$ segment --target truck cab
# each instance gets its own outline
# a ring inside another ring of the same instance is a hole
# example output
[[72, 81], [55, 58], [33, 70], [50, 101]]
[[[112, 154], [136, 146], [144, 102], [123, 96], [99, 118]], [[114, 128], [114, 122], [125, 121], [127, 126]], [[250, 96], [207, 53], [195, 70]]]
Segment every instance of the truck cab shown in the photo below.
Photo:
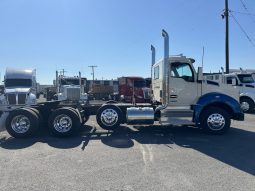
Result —
[[[231, 88], [225, 85], [215, 82], [208, 80], [204, 80], [203, 78], [199, 79], [199, 73], [195, 71], [194, 64], [195, 60], [182, 55], [176, 56], [172, 56], [166, 59], [167, 63], [165, 70], [167, 71], [167, 81], [168, 86], [167, 88], [168, 104], [172, 106], [183, 108], [189, 108], [191, 104], [196, 104], [199, 98], [203, 95], [210, 92], [217, 92], [229, 95], [235, 99], [239, 101], [239, 91]], [[153, 76], [152, 83], [153, 99], [156, 101], [162, 102], [163, 97], [162, 93], [163, 89], [163, 73], [162, 68], [163, 60], [161, 60], [153, 65]]]
[[88, 100], [87, 93], [86, 95], [85, 90], [86, 78], [81, 78], [81, 74], [79, 72], [79, 76], [70, 77], [61, 75], [58, 75], [58, 73], [56, 73], [56, 78], [57, 94], [56, 96], [57, 100], [61, 101], [74, 102], [79, 102], [86, 103]]
[[12, 106], [19, 105], [32, 105], [36, 104], [36, 71], [31, 69], [17, 69], [7, 68], [6, 71], [4, 79], [4, 94], [2, 94], [0, 99], [3, 105], [8, 105]]
[[244, 72], [240, 71], [241, 72], [236, 72], [228, 74], [221, 73], [223, 74], [208, 75], [207, 78], [210, 78], [216, 81], [217, 81], [218, 79], [219, 83], [226, 84], [233, 89], [237, 89], [240, 93], [240, 103], [242, 108], [244, 112], [249, 112], [247, 113], [255, 112], [255, 80], [253, 74], [248, 72]]
[[129, 103], [149, 103], [150, 101], [150, 89], [151, 88], [147, 87], [146, 81], [144, 78], [140, 77], [133, 77], [129, 76], [131, 77], [121, 77], [118, 79], [119, 83], [119, 94], [122, 101]]

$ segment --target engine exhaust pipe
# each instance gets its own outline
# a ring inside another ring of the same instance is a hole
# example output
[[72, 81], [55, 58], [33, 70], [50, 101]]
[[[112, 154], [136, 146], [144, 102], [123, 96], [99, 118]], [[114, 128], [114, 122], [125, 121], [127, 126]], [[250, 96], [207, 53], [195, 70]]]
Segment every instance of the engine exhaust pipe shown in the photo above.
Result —
[[57, 93], [59, 93], [58, 86], [59, 82], [58, 81], [58, 71], [56, 71], [56, 80], [55, 84]]
[[151, 65], [151, 79], [153, 79], [153, 66], [155, 63], [155, 58], [156, 54], [155, 56], [156, 52], [155, 48], [152, 44], [151, 47], [152, 56]]
[[82, 93], [82, 85], [81, 76], [81, 72], [79, 70], [79, 77], [80, 91], [80, 96]]
[[164, 55], [162, 67], [163, 73], [163, 88], [162, 93], [163, 105], [169, 104], [168, 103], [168, 71], [167, 66], [168, 68], [169, 49], [169, 36], [167, 32], [163, 29], [162, 30], [162, 35], [164, 38]]
[[[167, 66], [168, 68], [169, 51], [169, 36], [167, 32], [163, 29], [162, 31], [162, 35], [164, 38], [164, 56], [162, 65], [163, 75], [162, 98], [162, 105], [158, 106], [155, 110], [155, 114], [156, 113], [159, 111], [163, 110], [167, 108], [169, 102], [168, 95], [169, 88], [168, 79], [168, 73]], [[169, 72], [171, 69], [172, 68], [169, 68]]]

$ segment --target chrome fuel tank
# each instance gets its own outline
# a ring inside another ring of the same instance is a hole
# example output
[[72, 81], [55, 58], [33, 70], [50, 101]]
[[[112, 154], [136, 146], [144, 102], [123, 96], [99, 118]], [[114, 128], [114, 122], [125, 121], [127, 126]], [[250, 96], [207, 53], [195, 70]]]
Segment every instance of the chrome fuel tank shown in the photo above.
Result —
[[129, 107], [131, 108], [127, 108], [127, 115], [126, 113], [127, 123], [130, 124], [148, 124], [146, 125], [155, 123], [154, 122], [154, 112], [153, 108], [147, 107]]

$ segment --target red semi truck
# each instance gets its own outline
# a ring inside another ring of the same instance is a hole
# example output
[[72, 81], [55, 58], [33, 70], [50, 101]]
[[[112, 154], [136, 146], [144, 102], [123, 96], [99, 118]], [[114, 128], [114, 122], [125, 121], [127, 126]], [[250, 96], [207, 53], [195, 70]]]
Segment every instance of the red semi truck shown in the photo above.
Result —
[[119, 79], [118, 77], [119, 85], [119, 94], [122, 101], [129, 103], [149, 103], [151, 99], [150, 94], [150, 88], [146, 87], [146, 81], [144, 78], [140, 77], [120, 77]]

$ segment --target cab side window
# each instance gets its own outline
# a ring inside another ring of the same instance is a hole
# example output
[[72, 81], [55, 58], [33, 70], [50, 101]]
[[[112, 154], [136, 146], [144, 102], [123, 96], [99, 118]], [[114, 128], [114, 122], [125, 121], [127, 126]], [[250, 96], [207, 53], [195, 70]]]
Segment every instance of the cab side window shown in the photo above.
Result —
[[156, 66], [154, 69], [154, 79], [159, 79], [159, 66]]
[[185, 80], [185, 81], [194, 82], [194, 75], [192, 70], [189, 64], [187, 63], [183, 63], [175, 62], [177, 63], [172, 63], [171, 68], [171, 76], [177, 78], [181, 78]]
[[238, 82], [236, 78], [234, 77], [227, 77], [227, 84], [232, 84], [232, 82], [233, 78], [236, 82], [237, 85], [238, 83]]

